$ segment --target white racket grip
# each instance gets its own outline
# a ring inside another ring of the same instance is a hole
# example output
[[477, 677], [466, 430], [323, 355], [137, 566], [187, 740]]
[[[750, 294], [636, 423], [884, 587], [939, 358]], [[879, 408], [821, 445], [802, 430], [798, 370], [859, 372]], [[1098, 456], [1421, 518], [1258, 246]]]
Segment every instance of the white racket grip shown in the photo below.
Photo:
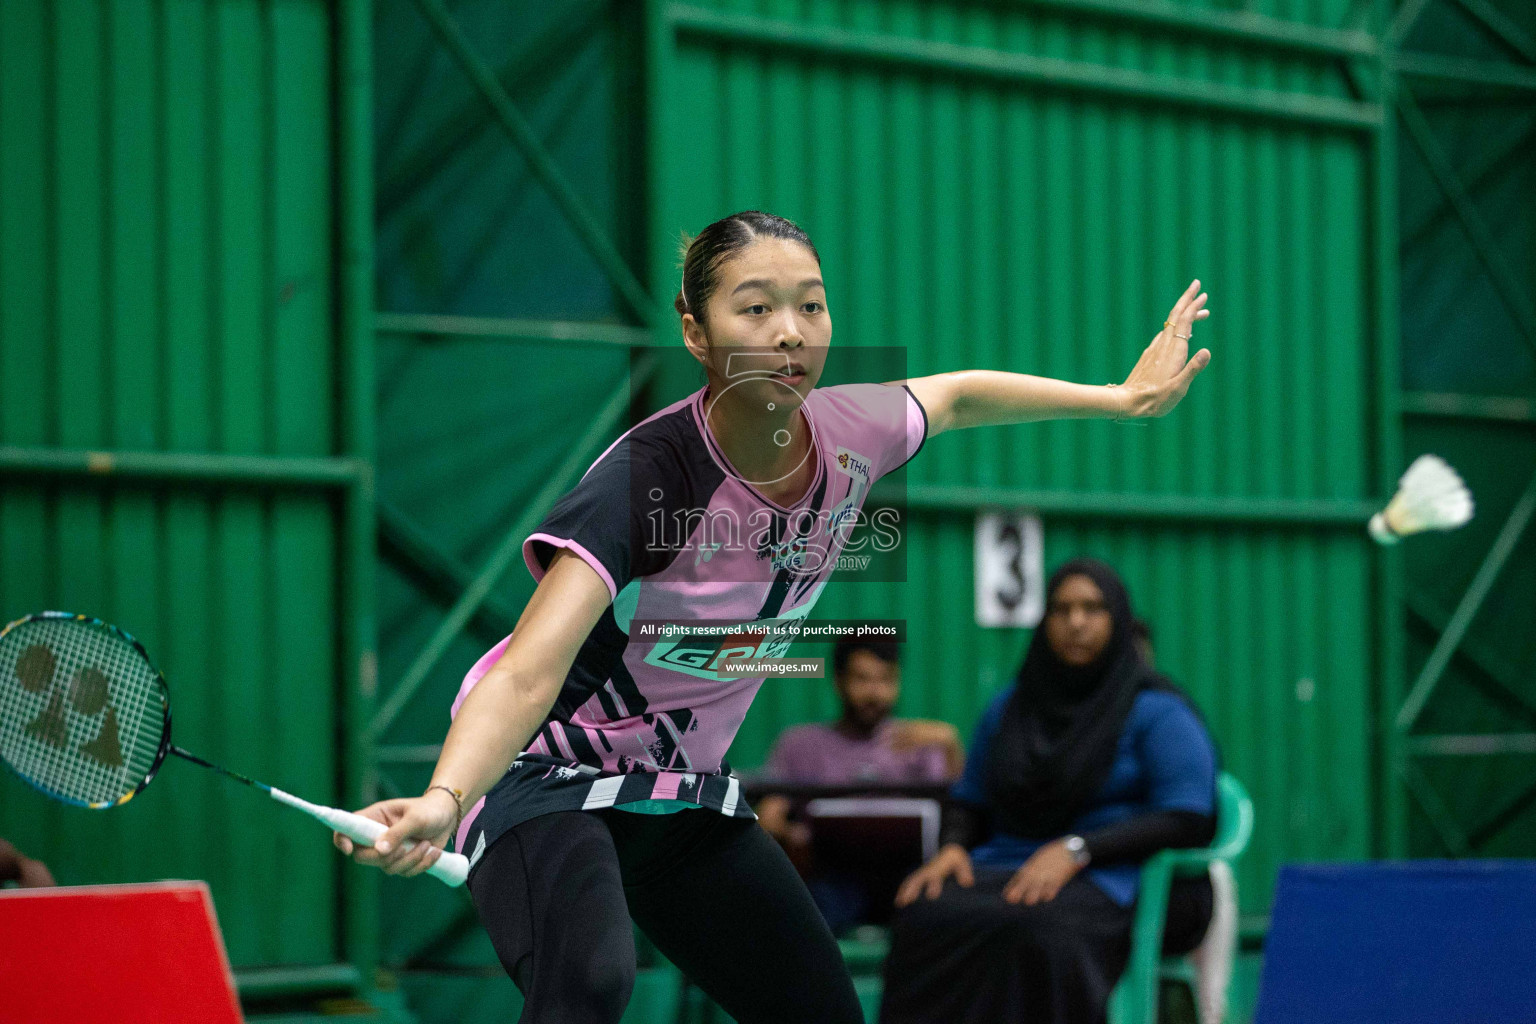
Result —
[[[312, 804], [274, 787], [269, 792], [275, 800], [297, 809], [328, 825], [334, 830], [363, 845], [370, 846], [387, 831], [387, 826], [371, 819], [335, 808]], [[455, 888], [464, 884], [469, 870], [469, 861], [465, 856], [444, 850], [426, 873]], [[409, 849], [416, 844], [408, 839], [404, 848]]]

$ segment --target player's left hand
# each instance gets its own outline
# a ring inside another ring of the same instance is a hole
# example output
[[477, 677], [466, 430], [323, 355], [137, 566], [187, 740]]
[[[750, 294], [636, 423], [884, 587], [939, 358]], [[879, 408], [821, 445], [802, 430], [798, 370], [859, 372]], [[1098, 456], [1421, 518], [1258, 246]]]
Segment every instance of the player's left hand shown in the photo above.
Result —
[[1201, 283], [1197, 278], [1189, 286], [1170, 311], [1164, 326], [1147, 347], [1122, 386], [1125, 406], [1122, 418], [1147, 418], [1165, 416], [1182, 400], [1194, 379], [1211, 360], [1210, 350], [1202, 348], [1190, 358], [1189, 351], [1194, 324], [1209, 317], [1210, 311], [1204, 308], [1208, 295], [1200, 290]]
[[1003, 890], [1003, 899], [1010, 903], [1032, 905], [1051, 901], [1080, 869], [1061, 839], [1040, 848], [1016, 871]]

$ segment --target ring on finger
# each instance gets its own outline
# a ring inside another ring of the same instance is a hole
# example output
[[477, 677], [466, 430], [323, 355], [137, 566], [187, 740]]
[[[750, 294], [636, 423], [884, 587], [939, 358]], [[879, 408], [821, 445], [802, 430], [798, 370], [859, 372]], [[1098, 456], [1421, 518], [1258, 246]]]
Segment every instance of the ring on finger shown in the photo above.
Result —
[[1192, 334], [1180, 335], [1175, 332], [1174, 337], [1183, 340], [1188, 340], [1192, 338]]

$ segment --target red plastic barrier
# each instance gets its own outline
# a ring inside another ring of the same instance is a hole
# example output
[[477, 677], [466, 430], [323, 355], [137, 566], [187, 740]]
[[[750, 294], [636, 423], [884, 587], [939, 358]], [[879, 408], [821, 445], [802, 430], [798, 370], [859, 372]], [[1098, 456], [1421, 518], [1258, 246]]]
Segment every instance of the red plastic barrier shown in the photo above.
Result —
[[0, 1024], [238, 1024], [242, 1021], [232, 976], [208, 887], [203, 882], [165, 882], [157, 883], [0, 891]]

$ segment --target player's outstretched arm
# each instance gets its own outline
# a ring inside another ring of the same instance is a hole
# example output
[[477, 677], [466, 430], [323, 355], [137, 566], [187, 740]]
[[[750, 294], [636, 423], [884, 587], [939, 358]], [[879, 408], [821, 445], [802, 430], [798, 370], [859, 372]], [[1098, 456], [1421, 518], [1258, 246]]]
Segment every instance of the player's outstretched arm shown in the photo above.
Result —
[[[460, 791], [462, 807], [466, 811], [495, 785], [537, 731], [550, 709], [583, 642], [611, 600], [606, 584], [584, 560], [560, 549], [521, 615], [504, 654], [470, 691], [449, 730], [430, 784]], [[344, 836], [333, 834], [336, 847], [361, 863], [376, 865], [392, 874], [414, 875], [432, 866], [458, 823], [459, 804], [443, 789], [432, 788], [420, 797], [382, 801], [358, 812], [390, 826], [373, 848], [356, 847]], [[402, 848], [406, 839], [418, 841], [410, 850]]]
[[1085, 385], [1025, 374], [984, 370], [965, 370], [905, 381], [927, 412], [929, 437], [951, 429], [1069, 418], [1141, 419], [1164, 416], [1180, 402], [1195, 377], [1210, 362], [1210, 350], [1202, 349], [1189, 357], [1189, 340], [1194, 322], [1207, 318], [1206, 299], [1197, 278], [1173, 306], [1163, 329], [1154, 337], [1122, 385]]

